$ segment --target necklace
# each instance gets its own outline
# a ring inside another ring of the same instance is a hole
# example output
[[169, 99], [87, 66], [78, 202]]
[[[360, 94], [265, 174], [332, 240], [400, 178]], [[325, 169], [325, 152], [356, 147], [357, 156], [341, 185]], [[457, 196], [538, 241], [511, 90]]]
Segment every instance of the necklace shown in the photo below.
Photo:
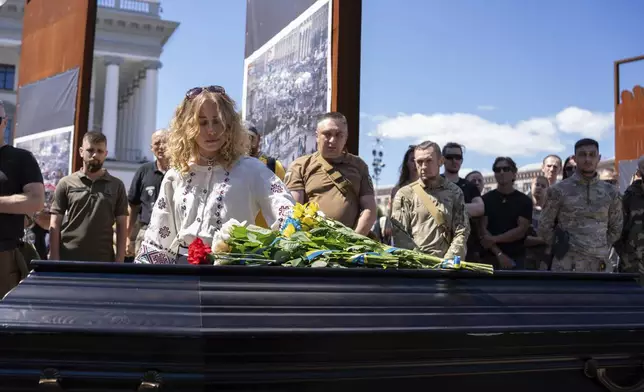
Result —
[[199, 154], [200, 158], [207, 162], [208, 167], [209, 166], [213, 166], [215, 162], [215, 158], [213, 156], [212, 158], [206, 157], [199, 152]]

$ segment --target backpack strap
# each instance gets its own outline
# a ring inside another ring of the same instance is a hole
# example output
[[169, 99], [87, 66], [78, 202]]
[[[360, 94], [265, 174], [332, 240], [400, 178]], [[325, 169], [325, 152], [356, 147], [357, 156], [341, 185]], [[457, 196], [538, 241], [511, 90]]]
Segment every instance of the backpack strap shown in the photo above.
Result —
[[426, 192], [419, 182], [415, 182], [412, 186], [413, 191], [419, 198], [423, 204], [427, 209], [444, 236], [448, 239], [452, 236], [449, 235], [450, 231], [445, 224], [445, 217], [443, 213], [439, 211], [437, 205], [439, 201]]
[[336, 169], [318, 153], [317, 158], [321, 165], [324, 171], [327, 176], [333, 183], [338, 190], [347, 198], [351, 197], [354, 201], [359, 200], [359, 198], [355, 191], [351, 182], [345, 177], [344, 177], [340, 171]]

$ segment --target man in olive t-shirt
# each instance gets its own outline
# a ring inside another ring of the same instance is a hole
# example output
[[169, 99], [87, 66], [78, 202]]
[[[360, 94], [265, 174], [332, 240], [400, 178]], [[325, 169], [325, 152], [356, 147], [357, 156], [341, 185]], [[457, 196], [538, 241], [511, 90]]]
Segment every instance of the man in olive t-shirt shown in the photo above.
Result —
[[[61, 179], [56, 188], [53, 204], [51, 208], [52, 217], [50, 227], [50, 260], [123, 262], [125, 257], [127, 230], [128, 202], [124, 184], [121, 180], [110, 175], [102, 166], [107, 154], [105, 136], [99, 132], [88, 132], [83, 139], [83, 144], [79, 151], [84, 162], [81, 170]], [[116, 221], [116, 256], [114, 252], [113, 227]]]
[[309, 201], [317, 202], [321, 210], [329, 217], [337, 220], [361, 234], [366, 236], [370, 231], [377, 217], [377, 209], [374, 190], [367, 164], [360, 157], [347, 153], [345, 149], [348, 133], [346, 118], [341, 113], [327, 113], [319, 120], [316, 132], [318, 152], [296, 159], [290, 166], [285, 176], [285, 184], [297, 202], [303, 203]]

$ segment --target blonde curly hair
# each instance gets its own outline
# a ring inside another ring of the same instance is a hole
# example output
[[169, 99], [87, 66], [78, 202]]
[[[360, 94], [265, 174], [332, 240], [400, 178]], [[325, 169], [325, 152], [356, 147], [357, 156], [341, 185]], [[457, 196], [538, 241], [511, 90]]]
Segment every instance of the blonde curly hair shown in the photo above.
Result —
[[199, 156], [198, 147], [196, 140], [200, 132], [199, 119], [199, 114], [202, 106], [208, 101], [214, 102], [218, 109], [219, 118], [225, 129], [226, 140], [214, 159], [216, 163], [228, 169], [242, 156], [246, 155], [249, 149], [249, 136], [241, 121], [240, 115], [236, 110], [235, 102], [225, 93], [211, 92], [204, 89], [201, 93], [190, 99], [186, 97], [176, 109], [174, 116], [170, 123], [168, 139], [168, 148], [170, 160], [170, 165], [183, 174], [189, 172], [189, 164], [197, 160]]

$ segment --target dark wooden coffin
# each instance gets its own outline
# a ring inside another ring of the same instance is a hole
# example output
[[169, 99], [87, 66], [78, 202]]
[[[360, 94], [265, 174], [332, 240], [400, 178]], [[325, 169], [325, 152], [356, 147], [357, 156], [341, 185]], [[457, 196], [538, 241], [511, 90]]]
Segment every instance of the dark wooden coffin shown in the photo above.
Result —
[[539, 272], [497, 272], [493, 277], [453, 271], [415, 271], [187, 266], [159, 266], [86, 263], [36, 262], [34, 271], [0, 303], [0, 391], [375, 391], [482, 391], [543, 392], [642, 391], [644, 344], [644, 291], [635, 275], [591, 274], [562, 274]]

